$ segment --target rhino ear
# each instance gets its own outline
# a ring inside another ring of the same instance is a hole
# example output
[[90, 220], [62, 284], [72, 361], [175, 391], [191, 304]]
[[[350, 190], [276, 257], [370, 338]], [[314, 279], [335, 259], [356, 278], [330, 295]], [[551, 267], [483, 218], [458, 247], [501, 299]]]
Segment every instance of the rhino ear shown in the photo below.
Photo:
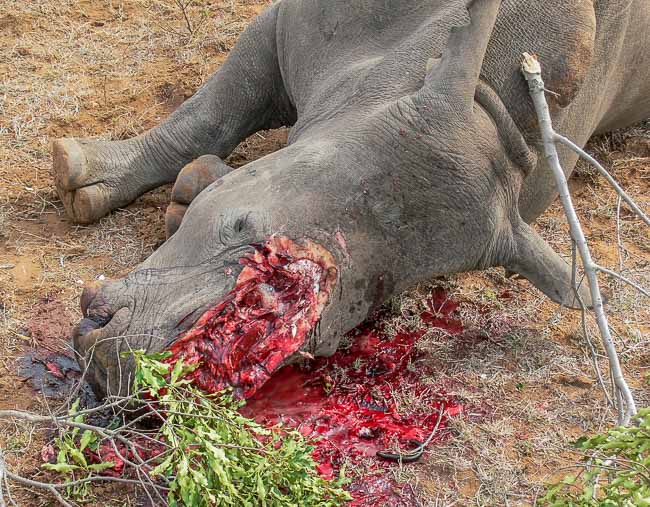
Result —
[[429, 99], [438, 102], [443, 98], [457, 112], [471, 112], [473, 103], [474, 95], [484, 57], [494, 26], [500, 6], [502, 0], [469, 0], [467, 8], [470, 18], [469, 24], [452, 28], [449, 39], [441, 60], [427, 69], [428, 74], [424, 86], [419, 93], [419, 101], [425, 102]]
[[[572, 287], [572, 268], [529, 226], [522, 222], [516, 228], [514, 233], [515, 245], [515, 252], [505, 264], [506, 270], [516, 273], [526, 278], [552, 300], [566, 307], [580, 309], [581, 307]], [[591, 299], [587, 284], [585, 281], [579, 288], [580, 298], [586, 307], [591, 307]]]

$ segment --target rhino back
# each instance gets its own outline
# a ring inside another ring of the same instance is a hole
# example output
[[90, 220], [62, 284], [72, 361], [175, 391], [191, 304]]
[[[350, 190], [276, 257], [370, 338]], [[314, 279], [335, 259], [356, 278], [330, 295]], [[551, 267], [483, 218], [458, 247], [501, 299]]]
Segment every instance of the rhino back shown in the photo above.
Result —
[[283, 0], [278, 21], [278, 47], [280, 66], [288, 93], [297, 109], [299, 118], [294, 130], [295, 136], [312, 124], [343, 114], [362, 115], [377, 105], [382, 105], [412, 92], [421, 86], [424, 78], [427, 59], [441, 52], [445, 44], [449, 26], [461, 24], [468, 19], [467, 13], [457, 5], [438, 0], [361, 0], [352, 2], [338, 0], [323, 2], [316, 0]]
[[[650, 37], [650, 1], [642, 0], [504, 0], [488, 47], [480, 78], [495, 91], [530, 146], [535, 147], [539, 140], [535, 113], [519, 69], [522, 52], [536, 53], [542, 61], [547, 88], [555, 93], [548, 97], [556, 127], [583, 145], [593, 133], [627, 125], [650, 116]], [[290, 137], [291, 143], [306, 132], [334, 119], [343, 130], [347, 122], [355, 123], [385, 105], [417, 90], [423, 85], [428, 61], [440, 57], [445, 48], [451, 28], [469, 22], [465, 0], [328, 0], [283, 0], [280, 6], [277, 31], [279, 61], [285, 87], [299, 115]], [[527, 176], [520, 198], [520, 212], [526, 222], [531, 222], [544, 211], [555, 196], [554, 186], [542, 164]], [[569, 172], [575, 163], [574, 155], [564, 154], [563, 161]]]
[[[299, 119], [296, 132], [313, 123], [344, 113], [360, 114], [378, 104], [383, 104], [413, 92], [422, 86], [428, 59], [439, 58], [444, 50], [451, 28], [469, 22], [464, 1], [418, 0], [331, 0], [327, 2], [316, 0], [283, 0], [278, 19], [278, 52], [285, 86], [298, 112]], [[523, 51], [536, 52], [546, 63], [548, 84], [559, 95], [555, 109], [565, 109], [575, 98], [589, 70], [593, 56], [596, 27], [594, 8], [591, 0], [566, 1], [504, 0], [482, 71], [482, 79], [493, 87], [509, 109], [516, 123], [525, 133], [534, 130], [532, 105], [526, 98], [527, 91], [519, 72], [519, 62]]]

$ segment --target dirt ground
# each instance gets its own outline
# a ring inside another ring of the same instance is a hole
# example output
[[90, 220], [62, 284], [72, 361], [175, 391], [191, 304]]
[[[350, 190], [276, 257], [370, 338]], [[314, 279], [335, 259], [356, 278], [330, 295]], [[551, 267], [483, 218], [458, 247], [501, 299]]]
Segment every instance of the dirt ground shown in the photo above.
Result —
[[[16, 374], [16, 359], [31, 348], [65, 349], [71, 326], [80, 318], [78, 300], [83, 282], [122, 275], [145, 258], [164, 240], [164, 213], [171, 189], [162, 188], [90, 226], [75, 226], [68, 221], [53, 188], [49, 150], [51, 139], [64, 136], [122, 139], [135, 135], [159, 122], [200, 86], [219, 66], [249, 20], [271, 2], [251, 0], [79, 0], [0, 0], [0, 289], [0, 409], [17, 408], [44, 411], [45, 401]], [[579, 435], [604, 429], [616, 419], [596, 381], [588, 346], [580, 335], [579, 314], [558, 308], [525, 281], [506, 279], [500, 269], [434, 281], [448, 288], [461, 303], [465, 325], [483, 331], [479, 340], [453, 340], [432, 331], [421, 344], [437, 368], [431, 383], [453, 387], [451, 394], [480, 411], [456, 418], [444, 443], [429, 450], [423, 463], [395, 470], [397, 477], [417, 485], [422, 505], [531, 505], [547, 481], [559, 477], [574, 460], [569, 443]], [[571, 185], [597, 261], [611, 269], [622, 265], [624, 274], [650, 286], [650, 236], [623, 206], [617, 219], [616, 194], [591, 170], [582, 165]], [[611, 298], [609, 308], [615, 340], [639, 405], [650, 404], [650, 313], [647, 300], [620, 284], [603, 278]], [[590, 147], [609, 167], [643, 208], [650, 208], [650, 125], [644, 125], [594, 140]], [[37, 475], [41, 437], [24, 424], [2, 423], [0, 442], [9, 468], [28, 477]], [[240, 145], [229, 161], [239, 166], [283, 146], [286, 130], [258, 133]], [[560, 251], [570, 256], [566, 222], [557, 203], [538, 221], [538, 230]], [[421, 286], [391, 302], [391, 326], [419, 325], [410, 320], [428, 287]], [[137, 496], [122, 489], [98, 492], [97, 502], [106, 505], [138, 505]], [[15, 489], [19, 505], [49, 505], [51, 501], [30, 491]], [[178, 3], [190, 5], [183, 12]]]

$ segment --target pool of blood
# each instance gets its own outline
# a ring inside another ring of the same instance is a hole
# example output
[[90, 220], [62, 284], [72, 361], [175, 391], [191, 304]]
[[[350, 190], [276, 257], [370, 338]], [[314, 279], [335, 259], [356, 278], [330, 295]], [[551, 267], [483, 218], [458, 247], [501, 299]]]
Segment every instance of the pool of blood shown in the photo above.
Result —
[[168, 362], [174, 363], [180, 358], [191, 364], [200, 363], [199, 367], [189, 375], [195, 384], [207, 392], [218, 392], [231, 385], [237, 397], [249, 398], [292, 356], [298, 351], [319, 319], [337, 275], [332, 256], [320, 246], [309, 241], [299, 244], [283, 237], [274, 237], [261, 245], [253, 245], [254, 251], [239, 259], [243, 267], [234, 287], [217, 306], [204, 314], [191, 330], [173, 344]]
[[[437, 436], [443, 434], [447, 418], [461, 413], [464, 408], [432, 385], [423, 381], [429, 372], [426, 362], [415, 346], [428, 329], [387, 334], [380, 324], [365, 324], [349, 334], [351, 345], [328, 358], [320, 358], [305, 366], [290, 365], [284, 367], [253, 395], [241, 410], [243, 414], [268, 427], [281, 424], [286, 428], [295, 429], [314, 441], [314, 454], [320, 474], [327, 479], [333, 477], [345, 461], [363, 466], [369, 475], [349, 486], [354, 499], [351, 505], [359, 506], [382, 505], [416, 505], [411, 486], [397, 484], [381, 472], [391, 465], [376, 456], [377, 450], [407, 450], [411, 440], [425, 441], [435, 427], [440, 409], [443, 413]], [[462, 322], [454, 317], [459, 305], [448, 299], [444, 290], [435, 289], [427, 301], [428, 309], [419, 316], [428, 326], [441, 329], [453, 336], [463, 332]], [[411, 405], [399, 402], [400, 398], [418, 399]]]

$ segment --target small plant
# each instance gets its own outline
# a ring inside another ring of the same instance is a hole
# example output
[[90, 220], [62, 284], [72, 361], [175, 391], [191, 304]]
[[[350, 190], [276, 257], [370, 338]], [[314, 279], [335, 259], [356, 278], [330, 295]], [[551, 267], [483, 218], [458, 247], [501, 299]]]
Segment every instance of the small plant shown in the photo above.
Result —
[[[48, 463], [41, 465], [44, 469], [71, 475], [74, 481], [78, 476], [86, 477], [95, 472], [100, 472], [116, 466], [113, 461], [105, 461], [90, 464], [85, 453], [87, 449], [93, 452], [97, 450], [101, 439], [98, 434], [90, 430], [85, 430], [80, 434], [80, 427], [73, 427], [61, 436], [55, 439], [54, 446], [58, 451], [55, 463]], [[68, 496], [75, 498], [84, 498], [90, 493], [90, 481], [67, 487], [66, 492]], [[69, 414], [73, 423], [78, 424], [83, 424], [85, 419], [84, 415], [76, 415], [79, 409], [79, 399], [70, 406]]]
[[650, 507], [650, 408], [640, 410], [634, 418], [632, 427], [617, 427], [605, 433], [588, 438], [581, 438], [574, 445], [584, 453], [581, 473], [574, 476], [569, 476], [550, 487], [540, 504], [552, 507]]
[[[147, 464], [148, 480], [160, 485], [170, 507], [183, 506], [201, 507], [214, 506], [274, 506], [303, 505], [328, 507], [340, 505], [351, 497], [342, 487], [346, 481], [342, 471], [337, 479], [329, 482], [318, 475], [312, 454], [313, 448], [298, 432], [277, 428], [268, 430], [237, 412], [244, 402], [235, 400], [228, 392], [207, 395], [183, 377], [197, 367], [179, 361], [172, 365], [163, 362], [170, 354], [146, 355], [142, 352], [134, 352], [136, 367], [134, 392], [146, 393], [144, 403], [161, 424], [154, 437], [163, 450], [153, 457], [141, 455], [131, 459]], [[44, 464], [44, 468], [79, 478], [79, 474], [89, 476], [112, 467], [112, 462], [89, 465], [85, 453], [97, 451], [106, 439], [90, 429], [79, 435], [79, 428], [72, 428], [54, 441], [59, 451], [56, 464]], [[120, 435], [121, 427], [110, 430], [112, 436]], [[70, 419], [83, 424], [83, 415]], [[76, 403], [72, 408], [73, 414], [79, 409]], [[89, 493], [87, 488], [76, 495]], [[124, 475], [129, 473], [126, 465]]]

